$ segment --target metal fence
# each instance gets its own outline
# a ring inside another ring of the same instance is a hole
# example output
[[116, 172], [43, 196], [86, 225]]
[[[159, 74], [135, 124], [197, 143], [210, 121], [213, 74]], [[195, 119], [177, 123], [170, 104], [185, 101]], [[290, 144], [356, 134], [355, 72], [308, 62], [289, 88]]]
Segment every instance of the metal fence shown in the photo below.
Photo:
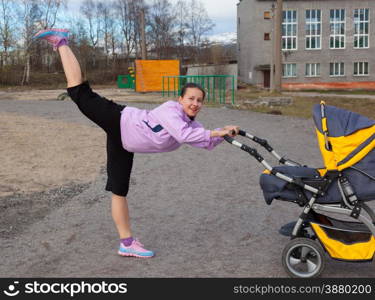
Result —
[[235, 102], [235, 75], [187, 75], [183, 76], [163, 76], [162, 87], [162, 96], [179, 96], [182, 88], [185, 84], [191, 82], [199, 84], [206, 92], [206, 100], [209, 102], [223, 104], [227, 103], [227, 99], [229, 96], [229, 100], [233, 105]]

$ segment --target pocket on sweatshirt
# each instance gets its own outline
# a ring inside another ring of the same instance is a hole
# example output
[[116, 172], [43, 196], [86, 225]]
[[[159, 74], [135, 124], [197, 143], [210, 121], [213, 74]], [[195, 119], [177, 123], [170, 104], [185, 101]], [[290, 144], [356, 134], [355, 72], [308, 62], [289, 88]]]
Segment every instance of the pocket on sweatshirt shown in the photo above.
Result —
[[143, 120], [144, 123], [152, 132], [157, 133], [163, 130], [164, 128], [159, 124], [154, 123], [149, 121]]

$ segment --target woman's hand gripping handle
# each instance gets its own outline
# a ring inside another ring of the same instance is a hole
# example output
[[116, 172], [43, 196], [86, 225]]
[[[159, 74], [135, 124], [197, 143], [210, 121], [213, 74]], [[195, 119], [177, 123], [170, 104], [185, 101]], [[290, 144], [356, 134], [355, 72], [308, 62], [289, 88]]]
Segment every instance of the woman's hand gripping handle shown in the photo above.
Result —
[[240, 130], [238, 126], [233, 125], [229, 125], [219, 130], [217, 130], [211, 131], [211, 137], [223, 137], [225, 138], [226, 136], [233, 137], [240, 133], [239, 132]]

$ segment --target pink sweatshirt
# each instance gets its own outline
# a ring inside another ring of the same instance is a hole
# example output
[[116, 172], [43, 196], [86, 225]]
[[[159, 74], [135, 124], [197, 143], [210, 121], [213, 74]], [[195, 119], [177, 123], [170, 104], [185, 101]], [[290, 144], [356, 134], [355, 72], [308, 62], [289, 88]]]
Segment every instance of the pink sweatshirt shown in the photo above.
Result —
[[121, 131], [121, 137], [123, 146], [128, 152], [145, 153], [168, 152], [178, 149], [182, 144], [188, 144], [195, 147], [211, 150], [224, 140], [220, 137], [210, 137], [210, 130], [206, 130], [199, 122], [191, 120], [183, 110], [183, 108], [177, 101], [168, 101], [150, 111], [146, 110], [142, 110], [134, 107], [125, 107], [121, 113], [121, 119], [120, 123]]

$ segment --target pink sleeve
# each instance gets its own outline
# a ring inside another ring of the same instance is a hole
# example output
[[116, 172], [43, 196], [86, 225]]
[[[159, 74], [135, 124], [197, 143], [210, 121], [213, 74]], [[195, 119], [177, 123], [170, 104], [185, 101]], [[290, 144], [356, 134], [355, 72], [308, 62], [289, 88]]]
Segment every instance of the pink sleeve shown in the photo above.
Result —
[[206, 130], [202, 127], [195, 127], [183, 120], [183, 116], [181, 112], [174, 108], [165, 106], [157, 112], [158, 118], [162, 127], [180, 144], [187, 143], [201, 143], [207, 145], [210, 141], [210, 130]]
[[[224, 139], [221, 137], [210, 137], [208, 143], [190, 143], [188, 144], [194, 147], [201, 148], [208, 150], [211, 150], [221, 143]], [[193, 122], [194, 125], [192, 126], [198, 126], [203, 127], [200, 123], [196, 122]], [[214, 130], [221, 130], [221, 128], [217, 128]]]

